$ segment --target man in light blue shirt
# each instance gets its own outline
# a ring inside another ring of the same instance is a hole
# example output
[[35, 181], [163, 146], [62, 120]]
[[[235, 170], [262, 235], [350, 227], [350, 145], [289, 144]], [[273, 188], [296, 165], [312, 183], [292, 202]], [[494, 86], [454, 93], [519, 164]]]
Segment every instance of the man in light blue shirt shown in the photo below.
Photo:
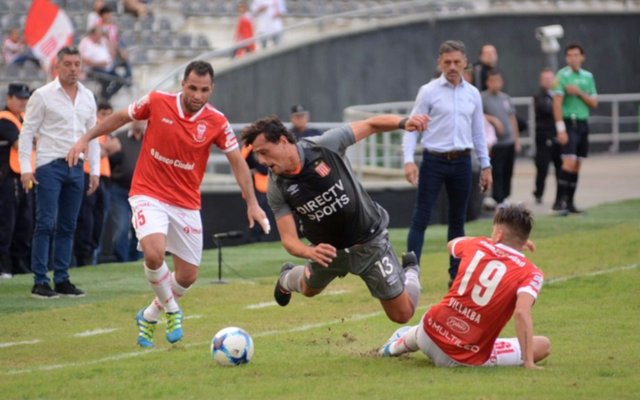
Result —
[[[463, 236], [472, 179], [471, 150], [475, 151], [481, 164], [480, 188], [483, 192], [492, 185], [491, 168], [483, 129], [484, 125], [482, 103], [478, 90], [462, 78], [462, 73], [468, 62], [464, 42], [449, 40], [441, 44], [439, 52], [438, 65], [443, 75], [420, 88], [411, 115], [426, 114], [430, 119], [427, 127], [422, 133], [421, 144], [424, 150], [419, 173], [414, 160], [414, 155], [418, 136], [418, 132], [405, 132], [403, 139], [403, 145], [405, 177], [412, 185], [417, 186], [417, 198], [407, 242], [407, 250], [415, 252], [419, 261], [424, 241], [424, 235], [442, 185], [446, 187], [449, 202], [448, 219], [448, 240]], [[459, 261], [450, 257], [450, 284], [458, 270]]]

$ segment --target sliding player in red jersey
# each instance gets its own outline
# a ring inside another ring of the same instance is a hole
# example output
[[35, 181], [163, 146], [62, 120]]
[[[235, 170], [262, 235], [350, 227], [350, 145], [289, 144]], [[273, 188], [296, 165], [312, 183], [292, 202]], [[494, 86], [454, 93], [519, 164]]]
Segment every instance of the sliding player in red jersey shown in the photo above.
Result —
[[[132, 121], [147, 120], [147, 127], [133, 178], [129, 200], [133, 213], [132, 221], [143, 253], [145, 274], [156, 296], [149, 306], [139, 311], [136, 318], [139, 333], [137, 341], [141, 347], [153, 347], [153, 336], [159, 316], [165, 312], [167, 320], [166, 337], [171, 344], [183, 338], [182, 320], [183, 315], [177, 301], [196, 280], [202, 253], [202, 224], [200, 216], [200, 187], [212, 145], [216, 146], [225, 154], [246, 201], [249, 224], [259, 223], [267, 234], [270, 228], [267, 217], [256, 201], [250, 172], [240, 152], [236, 137], [225, 116], [206, 102], [213, 91], [214, 70], [208, 62], [194, 61], [186, 67], [180, 93], [151, 92], [127, 108], [113, 114], [83, 136], [68, 153], [68, 164], [75, 165], [90, 140], [113, 131]], [[171, 273], [165, 261], [166, 250], [173, 255], [175, 273]]]
[[[421, 350], [438, 366], [450, 367], [461, 366], [511, 366], [522, 365], [527, 368], [537, 368], [536, 363], [550, 355], [550, 340], [543, 336], [534, 336], [531, 309], [543, 284], [543, 273], [521, 253], [522, 249], [533, 249], [533, 243], [528, 240], [533, 221], [530, 211], [521, 206], [499, 207], [495, 215], [491, 238], [460, 237], [449, 242], [448, 249], [453, 256], [461, 259], [460, 269], [449, 291], [440, 303], [430, 308], [418, 326], [400, 328], [379, 351], [384, 356], [397, 356], [404, 353]], [[497, 338], [512, 315], [515, 323], [516, 338]]]

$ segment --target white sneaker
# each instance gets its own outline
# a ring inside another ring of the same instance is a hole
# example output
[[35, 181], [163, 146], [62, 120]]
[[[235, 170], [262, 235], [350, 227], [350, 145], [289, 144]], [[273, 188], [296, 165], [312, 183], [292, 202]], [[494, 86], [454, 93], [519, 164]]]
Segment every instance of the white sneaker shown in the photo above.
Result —
[[409, 330], [413, 327], [411, 326], [404, 326], [399, 328], [395, 331], [384, 345], [379, 349], [378, 353], [385, 357], [389, 357], [393, 356], [390, 351], [390, 345], [401, 337]]
[[4, 273], [0, 273], [0, 279], [12, 279], [13, 277], [14, 276], [10, 273], [8, 273], [2, 272]]

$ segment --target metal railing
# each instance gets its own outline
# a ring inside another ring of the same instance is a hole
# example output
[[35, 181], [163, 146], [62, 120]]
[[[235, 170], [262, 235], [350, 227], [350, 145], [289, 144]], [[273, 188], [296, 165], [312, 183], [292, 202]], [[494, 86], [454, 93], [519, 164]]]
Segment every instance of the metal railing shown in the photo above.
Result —
[[[620, 151], [622, 143], [640, 143], [640, 93], [628, 94], [606, 94], [598, 95], [598, 106], [589, 119], [590, 127], [589, 141], [593, 144], [604, 144], [610, 152], [616, 153]], [[370, 136], [350, 149], [349, 157], [352, 164], [356, 170], [364, 168], [402, 168], [403, 161], [401, 145], [402, 131], [395, 131], [388, 134]], [[405, 115], [409, 114], [413, 106], [413, 101], [364, 105], [355, 105], [344, 110], [344, 121], [353, 121], [369, 117], [376, 114], [387, 113]], [[528, 124], [528, 129], [521, 134], [521, 144], [525, 155], [532, 155], [535, 150], [535, 111], [532, 97], [516, 97], [512, 99], [519, 115], [525, 118]]]
[[[598, 95], [598, 107], [589, 118], [590, 128], [589, 140], [591, 144], [605, 145], [609, 152], [616, 153], [620, 151], [623, 144], [640, 144], [640, 93]], [[347, 154], [354, 170], [361, 177], [373, 172], [376, 176], [398, 177], [403, 168], [402, 139], [403, 132], [398, 130], [380, 135], [373, 135], [349, 148]], [[364, 119], [374, 115], [386, 113], [402, 115], [408, 115], [413, 107], [413, 101], [405, 101], [363, 105], [354, 105], [344, 110], [344, 122], [312, 122], [310, 126], [322, 131], [336, 127], [348, 122]], [[524, 155], [532, 156], [535, 150], [535, 118], [533, 97], [516, 97], [512, 99], [520, 115], [526, 118], [528, 125], [527, 131], [522, 133], [521, 140]], [[210, 158], [207, 170], [209, 174], [205, 181], [205, 188], [220, 188], [227, 185], [234, 185], [233, 177], [228, 174], [229, 169], [225, 156], [219, 152], [214, 152]], [[248, 123], [231, 124], [238, 135]]]

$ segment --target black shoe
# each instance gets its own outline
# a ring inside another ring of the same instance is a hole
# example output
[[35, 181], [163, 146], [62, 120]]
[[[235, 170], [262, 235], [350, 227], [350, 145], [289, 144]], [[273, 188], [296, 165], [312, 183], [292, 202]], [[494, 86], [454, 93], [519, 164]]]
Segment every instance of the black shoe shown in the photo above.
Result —
[[574, 204], [569, 204], [566, 209], [568, 213], [575, 214], [583, 214], [584, 212], [584, 210], [577, 209]]
[[73, 284], [68, 280], [55, 284], [55, 292], [63, 296], [72, 297], [84, 297], [85, 293], [79, 289]]
[[35, 298], [42, 299], [55, 299], [60, 297], [58, 293], [52, 290], [48, 282], [43, 284], [34, 284], [31, 292], [31, 296]]
[[403, 253], [402, 256], [402, 268], [406, 271], [407, 269], [411, 269], [415, 270], [419, 278], [420, 274], [420, 267], [418, 263], [417, 257], [413, 251], [409, 251], [411, 252]]
[[279, 305], [283, 307], [287, 305], [290, 301], [291, 297], [291, 292], [285, 290], [280, 284], [280, 278], [289, 271], [294, 268], [294, 264], [290, 263], [286, 263], [282, 266], [280, 274], [275, 286], [274, 291], [274, 297], [276, 301]]
[[559, 216], [566, 216], [570, 213], [566, 205], [562, 203], [554, 203], [554, 204], [551, 209], [551, 211], [554, 215]]

